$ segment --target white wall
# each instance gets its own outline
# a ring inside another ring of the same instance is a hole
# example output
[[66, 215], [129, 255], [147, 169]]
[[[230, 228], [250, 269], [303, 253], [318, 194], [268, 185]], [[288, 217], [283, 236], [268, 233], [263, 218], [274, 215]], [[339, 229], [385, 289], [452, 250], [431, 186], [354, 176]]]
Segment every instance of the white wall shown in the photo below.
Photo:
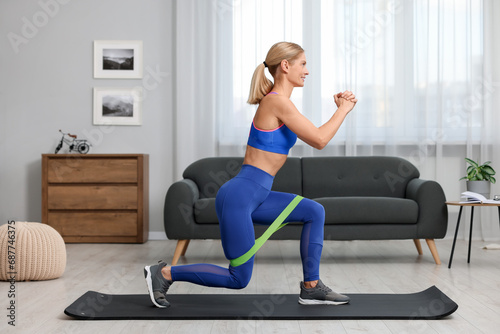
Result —
[[[41, 153], [53, 153], [59, 137], [58, 129], [93, 140], [93, 146], [90, 153], [146, 153], [150, 155], [150, 230], [164, 237], [163, 218], [163, 202], [166, 191], [172, 182], [172, 104], [173, 28], [172, 1], [166, 0], [1, 0], [0, 8], [0, 225], [11, 219], [34, 221], [41, 221]], [[147, 94], [143, 102], [143, 126], [127, 126], [101, 127], [92, 125], [92, 87], [126, 87], [145, 86]], [[144, 57], [144, 79], [129, 80], [93, 79], [93, 40], [142, 40]]]

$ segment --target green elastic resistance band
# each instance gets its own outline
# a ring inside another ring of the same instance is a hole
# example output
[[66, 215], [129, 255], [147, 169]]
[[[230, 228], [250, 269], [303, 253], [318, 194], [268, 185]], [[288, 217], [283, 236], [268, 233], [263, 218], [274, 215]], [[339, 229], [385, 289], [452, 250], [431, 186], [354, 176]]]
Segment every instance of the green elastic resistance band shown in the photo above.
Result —
[[241, 256], [237, 258], [230, 260], [231, 266], [236, 267], [241, 265], [247, 262], [263, 245], [267, 241], [271, 235], [287, 224], [283, 222], [291, 213], [296, 207], [303, 198], [302, 196], [297, 195], [288, 205], [276, 219], [269, 227], [259, 238], [255, 240], [255, 244], [251, 249]]

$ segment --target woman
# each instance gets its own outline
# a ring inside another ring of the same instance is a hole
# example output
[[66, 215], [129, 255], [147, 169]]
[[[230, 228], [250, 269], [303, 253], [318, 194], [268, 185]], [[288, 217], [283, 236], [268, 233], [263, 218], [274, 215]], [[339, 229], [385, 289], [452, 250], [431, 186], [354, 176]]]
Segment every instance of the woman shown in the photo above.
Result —
[[[305, 79], [308, 73], [304, 51], [297, 43], [280, 42], [271, 47], [263, 64], [258, 66], [253, 75], [248, 103], [259, 105], [252, 123], [243, 165], [239, 174], [221, 187], [216, 197], [216, 210], [220, 224], [221, 240], [225, 255], [230, 260], [237, 259], [251, 249], [255, 242], [253, 223], [270, 225], [297, 195], [271, 191], [274, 177], [285, 162], [290, 148], [295, 144], [297, 137], [314, 148], [321, 149], [332, 139], [347, 115], [353, 108], [357, 101], [353, 93], [348, 91], [333, 96], [338, 109], [328, 121], [318, 128], [298, 111], [290, 99], [294, 87], [303, 87]], [[321, 304], [330, 304], [335, 305], [349, 303], [349, 297], [334, 292], [322, 283], [319, 276], [319, 266], [323, 243], [324, 223], [324, 208], [317, 202], [307, 199], [302, 199], [286, 219], [286, 221], [303, 222], [300, 247], [304, 281], [300, 283], [300, 294], [299, 303], [306, 305]], [[245, 263], [225, 268], [209, 264], [197, 264], [168, 267], [164, 262], [151, 266], [146, 266], [144, 271], [152, 302], [158, 307], [169, 307], [165, 293], [174, 281], [184, 281], [206, 286], [239, 289], [244, 288], [250, 281], [255, 256], [251, 256]], [[266, 66], [274, 79], [274, 85], [264, 74]]]

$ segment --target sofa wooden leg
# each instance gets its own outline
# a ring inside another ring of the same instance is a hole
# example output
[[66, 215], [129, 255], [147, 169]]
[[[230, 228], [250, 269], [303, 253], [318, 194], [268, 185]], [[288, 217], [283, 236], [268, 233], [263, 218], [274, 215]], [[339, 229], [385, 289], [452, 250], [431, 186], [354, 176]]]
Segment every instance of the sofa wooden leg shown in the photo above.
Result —
[[434, 239], [426, 239], [427, 244], [437, 265], [440, 265], [441, 263], [437, 249], [435, 244]]
[[180, 257], [181, 256], [185, 254], [186, 250], [190, 240], [186, 239], [182, 239], [184, 240], [178, 240], [175, 251], [174, 252], [174, 256], [172, 261], [172, 265], [176, 265]]
[[190, 242], [190, 240], [186, 240], [186, 241], [183, 247], [182, 251], [181, 256], [184, 256], [186, 252]]
[[422, 248], [421, 246], [420, 239], [413, 239], [415, 245], [417, 249], [418, 254], [421, 255], [423, 254]]

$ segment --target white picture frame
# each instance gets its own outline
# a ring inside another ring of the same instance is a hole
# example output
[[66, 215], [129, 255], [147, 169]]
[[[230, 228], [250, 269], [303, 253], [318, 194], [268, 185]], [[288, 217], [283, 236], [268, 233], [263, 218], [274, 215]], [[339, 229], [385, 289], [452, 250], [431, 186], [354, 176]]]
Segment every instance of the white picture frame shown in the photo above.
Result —
[[125, 88], [121, 87], [94, 87], [93, 92], [93, 125], [142, 125], [142, 87]]
[[139, 40], [94, 40], [94, 78], [123, 79], [141, 79], [143, 76], [143, 43]]

